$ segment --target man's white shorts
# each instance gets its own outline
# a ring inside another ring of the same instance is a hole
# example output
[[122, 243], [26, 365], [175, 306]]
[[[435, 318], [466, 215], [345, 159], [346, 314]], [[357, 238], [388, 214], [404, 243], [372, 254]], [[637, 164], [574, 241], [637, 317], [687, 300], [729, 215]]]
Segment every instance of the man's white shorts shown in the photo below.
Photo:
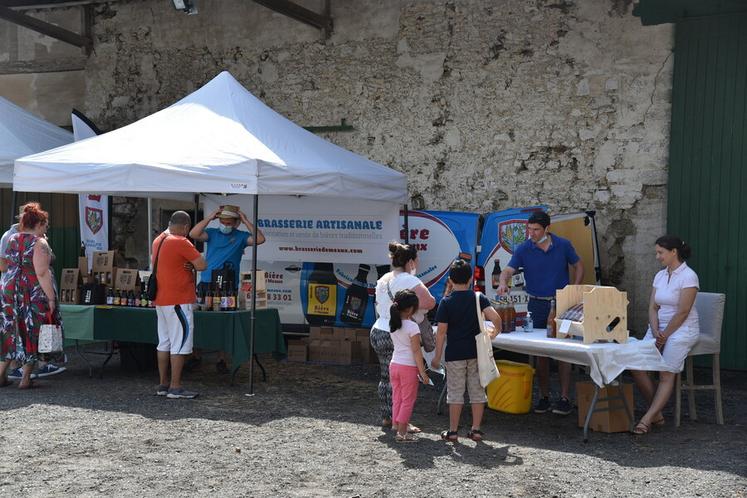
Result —
[[179, 305], [156, 306], [158, 322], [157, 326], [159, 342], [157, 347], [157, 351], [166, 352], [173, 354], [184, 355], [191, 354], [193, 349], [193, 334], [194, 330], [193, 313], [193, 304], [181, 304]]

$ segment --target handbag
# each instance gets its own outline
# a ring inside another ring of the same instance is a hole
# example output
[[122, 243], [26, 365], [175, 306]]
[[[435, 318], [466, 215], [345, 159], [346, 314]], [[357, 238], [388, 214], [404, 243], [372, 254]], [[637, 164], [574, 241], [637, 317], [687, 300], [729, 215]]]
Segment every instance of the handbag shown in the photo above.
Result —
[[483, 388], [487, 387], [491, 382], [500, 376], [493, 354], [493, 349], [490, 337], [485, 327], [483, 314], [480, 305], [480, 293], [475, 293], [477, 315], [480, 332], [475, 336], [477, 353], [477, 358], [480, 383]]
[[[425, 352], [431, 352], [435, 350], [436, 345], [436, 341], [431, 324], [424, 310], [419, 310], [413, 315], [412, 319], [418, 324], [420, 332], [421, 344]], [[392, 302], [394, 301], [394, 295], [392, 294], [388, 281], [386, 285], [387, 294]], [[417, 319], [422, 316], [419, 322], [418, 320]]]
[[164, 237], [159, 245], [154, 263], [153, 270], [148, 280], [147, 289], [147, 297], [149, 301], [155, 301], [157, 294], [157, 282], [156, 275], [160, 251], [165, 241], [168, 237], [168, 235]]
[[47, 316], [50, 323], [42, 324], [40, 330], [38, 342], [38, 353], [54, 353], [63, 351], [63, 337], [61, 325], [52, 323], [52, 317], [50, 313]]

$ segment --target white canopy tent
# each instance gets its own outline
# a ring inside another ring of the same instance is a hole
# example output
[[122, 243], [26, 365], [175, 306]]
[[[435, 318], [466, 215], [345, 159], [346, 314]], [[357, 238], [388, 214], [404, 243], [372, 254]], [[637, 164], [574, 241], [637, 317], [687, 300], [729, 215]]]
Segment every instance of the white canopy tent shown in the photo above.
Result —
[[22, 191], [130, 193], [156, 197], [161, 193], [192, 193], [206, 192], [232, 194], [314, 195], [406, 203], [407, 183], [405, 175], [323, 140], [275, 112], [250, 93], [227, 72], [222, 72], [203, 87], [167, 108], [132, 124], [106, 134], [46, 152], [25, 157], [16, 162], [14, 189]]
[[[171, 197], [184, 194], [184, 200], [192, 200], [195, 193], [254, 194], [254, 215], [256, 227], [259, 195], [294, 195], [369, 200], [405, 204], [407, 197], [407, 180], [405, 175], [323, 140], [270, 109], [224, 71], [200, 89], [167, 108], [118, 130], [52, 150], [18, 159], [15, 164], [14, 190], [75, 193], [96, 192], [118, 195], [139, 195], [149, 197]], [[254, 353], [254, 299], [252, 309], [250, 359]], [[257, 251], [254, 247], [252, 269], [256, 271]], [[253, 390], [253, 362], [250, 361], [250, 382]], [[339, 207], [344, 213], [344, 202]]]
[[13, 183], [13, 167], [15, 159], [31, 154], [55, 148], [73, 142], [73, 134], [36, 116], [0, 96], [0, 186], [10, 187]]

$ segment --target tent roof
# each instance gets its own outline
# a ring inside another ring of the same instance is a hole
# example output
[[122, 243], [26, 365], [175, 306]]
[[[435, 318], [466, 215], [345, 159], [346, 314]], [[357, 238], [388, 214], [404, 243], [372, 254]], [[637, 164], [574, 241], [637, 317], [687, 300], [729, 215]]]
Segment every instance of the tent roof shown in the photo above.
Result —
[[0, 184], [13, 184], [13, 164], [15, 159], [70, 143], [74, 140], [71, 133], [36, 116], [0, 96]]
[[53, 150], [19, 159], [16, 163], [14, 189], [24, 191], [84, 192], [140, 192], [155, 196], [160, 192], [299, 195], [317, 195], [331, 197], [358, 198], [405, 203], [407, 196], [407, 181], [405, 175], [323, 140], [270, 109], [224, 71], [201, 88], [169, 107], [123, 128]]

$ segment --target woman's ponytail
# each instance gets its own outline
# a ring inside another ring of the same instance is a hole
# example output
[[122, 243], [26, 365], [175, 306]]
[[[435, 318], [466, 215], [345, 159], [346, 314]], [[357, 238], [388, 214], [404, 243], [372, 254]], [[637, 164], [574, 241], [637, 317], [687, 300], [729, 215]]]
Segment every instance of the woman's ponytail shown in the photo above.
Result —
[[393, 302], [390, 308], [390, 318], [389, 323], [390, 329], [390, 333], [400, 329], [402, 325], [402, 320], [401, 313], [406, 310], [410, 309], [417, 310], [419, 305], [419, 301], [415, 292], [409, 289], [399, 291], [395, 294]]

